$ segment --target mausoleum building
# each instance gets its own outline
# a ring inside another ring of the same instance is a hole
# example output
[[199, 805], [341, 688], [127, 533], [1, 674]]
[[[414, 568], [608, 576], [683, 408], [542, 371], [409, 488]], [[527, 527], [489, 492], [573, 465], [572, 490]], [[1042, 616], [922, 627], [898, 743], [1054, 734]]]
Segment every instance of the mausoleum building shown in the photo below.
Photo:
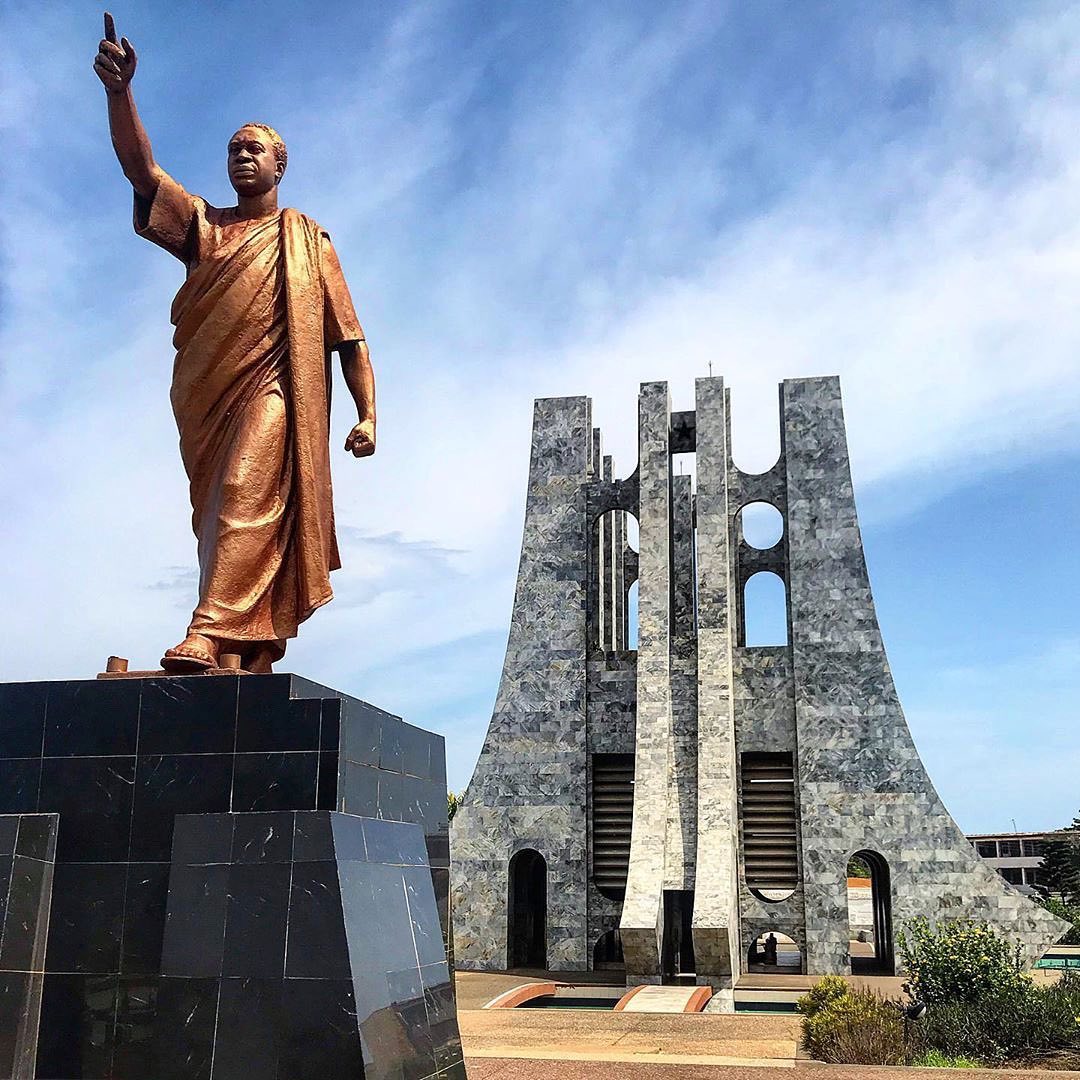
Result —
[[[762, 934], [784, 935], [796, 943], [805, 973], [895, 972], [895, 931], [907, 917], [978, 917], [1021, 940], [1031, 959], [1068, 928], [1006, 883], [981, 860], [942, 804], [918, 756], [896, 694], [874, 608], [853, 494], [838, 378], [787, 379], [780, 387], [781, 456], [768, 472], [750, 476], [733, 465], [730, 449], [730, 397], [721, 378], [702, 378], [692, 411], [672, 412], [666, 382], [643, 383], [639, 398], [637, 468], [616, 480], [585, 396], [536, 401], [523, 540], [508, 646], [494, 713], [477, 765], [451, 829], [455, 949], [458, 967], [483, 970], [624, 968], [628, 982], [692, 981], [728, 989], [749, 966]], [[787, 641], [769, 647], [746, 644], [745, 596], [765, 573], [785, 596]], [[855, 855], [871, 874], [873, 930], [854, 948], [848, 910], [848, 864]], [[782, 536], [769, 548], [753, 547], [743, 535], [743, 510], [765, 502], [782, 516]], [[672, 469], [674, 456], [695, 453], [694, 478]], [[630, 625], [630, 591], [638, 589], [636, 649]], [[639, 550], [629, 545], [630, 515], [638, 522]]]

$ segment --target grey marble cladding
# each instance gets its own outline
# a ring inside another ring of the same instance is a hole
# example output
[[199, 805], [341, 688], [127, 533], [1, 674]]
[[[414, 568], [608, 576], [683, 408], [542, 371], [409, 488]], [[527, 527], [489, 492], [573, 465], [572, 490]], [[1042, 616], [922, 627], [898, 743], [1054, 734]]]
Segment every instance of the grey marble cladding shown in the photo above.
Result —
[[[851, 853], [878, 852], [888, 869], [893, 930], [910, 916], [984, 918], [1021, 943], [1031, 959], [1066, 928], [984, 867], [942, 805], [915, 749], [897, 698], [876, 617], [856, 514], [838, 379], [787, 380], [780, 387], [781, 453], [774, 467], [759, 475], [744, 474], [731, 461], [729, 393], [720, 378], [697, 379], [695, 410], [672, 414], [665, 382], [643, 383], [639, 399], [639, 457], [628, 479], [616, 479], [584, 397], [537, 401], [521, 558], [507, 653], [497, 701], [480, 759], [452, 829], [456, 940], [461, 967], [500, 970], [507, 964], [507, 864], [516, 851], [535, 848], [547, 862], [547, 962], [553, 971], [589, 968], [598, 937], [620, 926], [628, 980], [656, 982], [662, 977], [664, 891], [693, 889], [693, 939], [698, 980], [726, 992], [746, 969], [749, 944], [766, 930], [789, 935], [803, 951], [803, 970], [815, 974], [850, 971], [846, 870]], [[780, 899], [747, 888], [743, 862], [742, 754], [792, 755], [798, 878], [792, 894]], [[591, 861], [591, 754], [632, 753], [636, 756], [629, 880], [624, 901], [602, 894], [588, 878]], [[744, 647], [744, 588], [749, 576], [764, 569], [777, 573], [788, 590], [788, 643], [773, 647]], [[758, 500], [776, 506], [785, 522], [782, 539], [765, 551], [743, 539], [740, 511]], [[624, 622], [626, 589], [639, 581], [638, 649], [629, 650]], [[626, 546], [622, 514], [634, 513], [640, 524], [640, 553]], [[695, 480], [672, 473], [672, 455], [695, 452]]]

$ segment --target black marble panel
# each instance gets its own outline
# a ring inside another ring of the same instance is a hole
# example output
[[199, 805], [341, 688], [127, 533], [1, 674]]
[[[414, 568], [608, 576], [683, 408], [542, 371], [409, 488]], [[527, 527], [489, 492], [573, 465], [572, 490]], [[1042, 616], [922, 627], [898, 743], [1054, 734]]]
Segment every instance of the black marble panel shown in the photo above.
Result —
[[428, 778], [430, 770], [431, 738], [430, 733], [402, 722], [399, 729], [401, 740], [401, 749], [402, 755], [401, 772], [415, 777]]
[[232, 857], [235, 814], [205, 814], [201, 815], [184, 815], [177, 820], [173, 836], [172, 861], [184, 865], [229, 863]]
[[54, 868], [51, 863], [15, 854], [12, 861], [3, 921], [4, 933], [0, 949], [0, 969], [15, 971], [40, 971], [45, 939], [43, 933], [39, 935], [37, 931], [43, 920], [47, 923]]
[[43, 757], [54, 757], [130, 755], [136, 753], [141, 689], [140, 680], [116, 680], [104, 682], [59, 682], [49, 684], [48, 690]]
[[170, 871], [168, 890], [168, 912], [162, 950], [162, 974], [193, 978], [218, 977], [222, 974], [230, 868], [228, 864], [185, 865], [174, 862]]
[[55, 860], [58, 818], [50, 814], [27, 814], [16, 818], [3, 819], [8, 822], [17, 823], [14, 851], [16, 855], [49, 862]]
[[169, 874], [169, 863], [130, 863], [127, 867], [127, 879], [124, 909], [121, 966], [120, 971], [125, 974], [154, 974], [161, 970], [162, 948], [167, 909]]
[[323, 1080], [364, 1076], [362, 1065], [358, 1071], [359, 1051], [359, 1029], [351, 980], [330, 978], [315, 980], [286, 978], [283, 982], [281, 1040], [278, 1076], [292, 1080]]
[[294, 815], [290, 813], [261, 813], [239, 814], [234, 816], [231, 862], [238, 864], [267, 863], [288, 864], [293, 860]]
[[278, 1035], [284, 979], [279, 978], [234, 978], [221, 980], [218, 1016], [218, 1036], [215, 1040], [212, 1080], [249, 1080], [253, 1077], [276, 1077], [279, 1057]]
[[134, 814], [130, 835], [130, 860], [135, 861], [167, 861], [171, 855], [173, 823], [177, 814], [222, 813], [229, 810], [232, 786], [233, 756], [223, 754], [145, 755], [138, 758], [134, 797]]
[[127, 869], [126, 863], [58, 863], [55, 868], [52, 908], [45, 965], [48, 972], [87, 973], [115, 973], [119, 972]]
[[340, 780], [339, 771], [341, 764], [337, 750], [319, 752], [319, 772], [318, 777], [316, 810], [337, 810], [341, 809], [338, 798]]
[[48, 683], [0, 683], [0, 746], [5, 757], [41, 757], [43, 744]]
[[341, 733], [341, 753], [347, 760], [367, 765], [378, 766], [380, 751], [383, 713], [362, 702], [350, 698], [342, 702]]
[[240, 684], [236, 750], [240, 752], [311, 751], [320, 749], [320, 725], [322, 704], [320, 699], [293, 699], [288, 696], [289, 676], [273, 676], [254, 679], [250, 678], [242, 679]]
[[42, 768], [41, 758], [9, 759], [0, 759], [0, 814], [11, 815], [34, 812], [37, 808]]
[[291, 866], [286, 864], [234, 865], [229, 868], [228, 900], [222, 974], [227, 976], [281, 979], [284, 975], [285, 947], [288, 924], [289, 894]]
[[339, 805], [344, 812], [362, 816], [375, 816], [379, 808], [379, 779], [380, 773], [377, 767], [346, 760], [341, 774], [341, 785], [339, 791]]
[[60, 817], [57, 854], [57, 861], [116, 862], [128, 857], [136, 761], [134, 756], [118, 757], [93, 757], [44, 758], [39, 803], [40, 811], [58, 813]]
[[[155, 1021], [155, 1073], [129, 1071], [123, 1075], [125, 1080], [210, 1080], [214, 1047], [214, 1035], [218, 1012], [219, 980], [211, 979], [161, 977], [157, 983], [157, 1001]], [[248, 1080], [258, 1080], [253, 1073]]]
[[378, 776], [378, 809], [384, 818], [395, 821], [402, 821], [405, 809], [404, 790], [404, 782], [406, 778], [401, 774], [380, 769]]
[[293, 858], [295, 862], [321, 862], [335, 859], [334, 838], [330, 813], [296, 813], [294, 817]]
[[285, 975], [291, 978], [321, 979], [332, 978], [349, 980], [351, 976], [341, 905], [341, 898], [336, 861], [296, 863], [292, 868], [288, 923], [288, 936]]
[[298, 809], [315, 810], [317, 797], [319, 753], [315, 752], [238, 753], [235, 757], [232, 810], [237, 813]]
[[43, 987], [37, 1061], [37, 1080], [107, 1080], [112, 1074], [118, 977], [114, 975], [45, 974]]
[[341, 698], [322, 699], [321, 706], [321, 719], [319, 749], [337, 752], [339, 748], [342, 706]]
[[42, 976], [25, 972], [0, 971], [0, 1077], [30, 1077], [36, 1046], [36, 1039], [28, 1041], [29, 1030], [28, 1011], [34, 1010], [36, 1026], [36, 1013], [40, 1008], [40, 997]]
[[19, 815], [0, 816], [0, 856], [11, 857], [15, 852], [20, 820]]
[[138, 751], [140, 755], [199, 754], [231, 754], [235, 748], [237, 707], [241, 676], [223, 676], [212, 678], [167, 678], [142, 680], [142, 689]]

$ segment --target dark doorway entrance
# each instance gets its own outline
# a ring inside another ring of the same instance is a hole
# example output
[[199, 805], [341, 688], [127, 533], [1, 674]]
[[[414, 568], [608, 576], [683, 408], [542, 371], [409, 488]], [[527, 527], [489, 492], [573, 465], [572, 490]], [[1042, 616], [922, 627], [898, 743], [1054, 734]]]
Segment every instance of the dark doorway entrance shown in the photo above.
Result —
[[849, 950], [852, 974], [895, 975], [895, 960], [892, 937], [891, 904], [891, 883], [888, 863], [879, 853], [867, 850], [854, 853], [849, 862], [848, 884], [849, 934], [850, 941]]
[[593, 961], [593, 970], [625, 971], [625, 964], [619, 929], [611, 930], [600, 936], [594, 946]]
[[664, 915], [661, 964], [663, 983], [675, 983], [694, 980], [695, 966], [692, 932], [693, 890], [664, 890]]
[[527, 849], [518, 852], [511, 859], [509, 865], [508, 898], [507, 969], [522, 968], [546, 970], [546, 862], [541, 854], [534, 850]]

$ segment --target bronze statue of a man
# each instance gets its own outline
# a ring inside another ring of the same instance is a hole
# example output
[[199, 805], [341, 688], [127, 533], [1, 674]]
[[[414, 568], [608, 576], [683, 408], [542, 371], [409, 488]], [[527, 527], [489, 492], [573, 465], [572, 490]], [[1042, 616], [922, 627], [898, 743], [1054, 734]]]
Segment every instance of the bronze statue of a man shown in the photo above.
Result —
[[278, 208], [278, 187], [286, 167], [286, 146], [274, 129], [262, 124], [244, 124], [228, 143], [228, 172], [238, 203], [222, 210], [189, 193], [156, 164], [129, 87], [138, 59], [126, 37], [118, 43], [112, 16], [105, 14], [105, 33], [93, 66], [106, 91], [112, 141], [123, 171], [134, 190], [134, 230], [186, 263], [187, 276], [172, 305], [175, 357], [171, 395], [190, 492], [200, 568], [199, 598], [184, 641], [164, 653], [163, 668], [183, 673], [217, 666], [222, 653], [237, 653], [245, 670], [268, 672], [302, 622], [333, 597], [328, 573], [340, 565], [333, 516], [329, 452], [330, 350], [336, 350], [359, 418], [345, 442], [345, 450], [361, 458], [375, 451], [374, 379], [364, 335], [327, 232], [297, 210]]

